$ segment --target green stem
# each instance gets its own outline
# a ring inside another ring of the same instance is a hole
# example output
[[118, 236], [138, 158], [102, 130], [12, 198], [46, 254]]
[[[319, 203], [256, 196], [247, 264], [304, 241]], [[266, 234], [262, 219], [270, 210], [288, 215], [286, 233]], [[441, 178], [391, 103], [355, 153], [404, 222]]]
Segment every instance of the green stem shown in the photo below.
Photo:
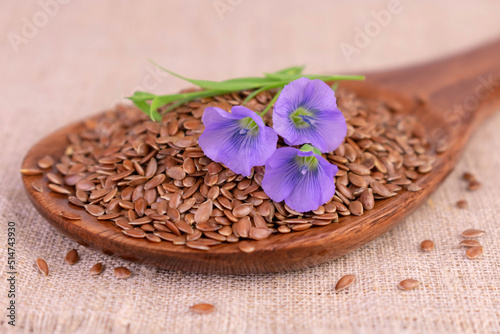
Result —
[[216, 94], [215, 95], [213, 91], [200, 91], [202, 92], [197, 92], [198, 94], [193, 95], [177, 101], [168, 107], [164, 112], [165, 113], [169, 112], [177, 107], [182, 105], [186, 103], [199, 98], [215, 96], [216, 95], [221, 95], [226, 94], [232, 92], [230, 91], [220, 91]]
[[[152, 63], [170, 74], [187, 81], [205, 90], [203, 91], [179, 94], [161, 95], [157, 95], [145, 92], [135, 92], [133, 96], [129, 97], [137, 107], [148, 114], [155, 121], [161, 120], [161, 116], [157, 111], [159, 107], [169, 104], [171, 105], [164, 112], [168, 112], [183, 104], [198, 98], [216, 96], [248, 89], [255, 89], [245, 99], [242, 104], [245, 104], [261, 92], [275, 88], [282, 88], [273, 98], [260, 115], [265, 115], [269, 109], [273, 106], [284, 86], [294, 80], [304, 77], [311, 79], [319, 79], [325, 81], [352, 80], [363, 80], [365, 76], [339, 75], [328, 76], [326, 75], [306, 75], [302, 74], [303, 66], [296, 66], [281, 70], [274, 73], [267, 73], [262, 77], [252, 77], [231, 79], [219, 82], [203, 80], [190, 79], [163, 68], [154, 63]], [[338, 81], [331, 87], [335, 90]], [[151, 100], [151, 104], [147, 103]]]
[[269, 85], [263, 87], [254, 91], [250, 94], [247, 97], [242, 103], [243, 106], [245, 104], [258, 94], [263, 91], [269, 90], [275, 88], [281, 88], [289, 82], [287, 81], [282, 81]]
[[262, 113], [259, 115], [262, 117], [267, 113], [274, 104], [275, 102], [278, 98], [281, 92], [281, 89], [280, 89], [269, 103]]

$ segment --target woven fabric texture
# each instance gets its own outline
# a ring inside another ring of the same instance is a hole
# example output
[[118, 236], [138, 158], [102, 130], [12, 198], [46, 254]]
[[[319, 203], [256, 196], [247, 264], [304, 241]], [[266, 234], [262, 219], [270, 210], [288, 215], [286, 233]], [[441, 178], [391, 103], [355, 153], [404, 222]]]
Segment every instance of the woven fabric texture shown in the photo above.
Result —
[[[135, 264], [85, 248], [54, 230], [34, 209], [24, 192], [19, 171], [22, 158], [32, 144], [57, 128], [110, 106], [123, 96], [140, 87], [158, 92], [173, 92], [185, 86], [181, 81], [155, 72], [143, 59], [151, 58], [173, 66], [169, 67], [192, 77], [221, 79], [254, 74], [300, 63], [311, 64], [311, 72], [325, 70], [342, 71], [420, 61], [471, 46], [500, 34], [500, 24], [496, 16], [500, 5], [492, 1], [436, 4], [401, 1], [403, 9], [351, 63], [344, 58], [337, 47], [343, 41], [352, 42], [355, 28], [373, 20], [371, 12], [387, 8], [387, 1], [361, 1], [355, 8], [344, 3], [311, 2], [306, 8], [300, 1], [231, 1], [232, 10], [220, 14], [212, 1], [196, 7], [189, 2], [165, 2], [149, 0], [142, 2], [108, 1], [60, 2], [57, 12], [16, 50], [6, 38], [0, 43], [1, 93], [5, 101], [0, 112], [1, 157], [0, 162], [0, 240], [4, 246], [0, 254], [0, 331], [10, 333], [394, 333], [500, 333], [500, 177], [498, 171], [500, 167], [500, 112], [492, 117], [472, 137], [459, 164], [443, 184], [422, 207], [390, 232], [344, 257], [316, 267], [289, 273], [239, 276], [203, 275], [167, 271]], [[17, 293], [17, 318], [15, 328], [7, 325], [7, 224], [10, 220], [16, 223]], [[11, 31], [22, 35], [23, 17], [30, 21], [42, 8], [38, 2], [10, 2], [11, 9], [0, 13], [0, 34], [6, 37]], [[460, 245], [460, 232], [468, 228], [479, 228], [488, 232], [478, 240], [484, 245], [484, 256], [469, 261]], [[461, 176], [465, 170], [474, 173], [483, 184], [479, 190], [469, 193]], [[356, 274], [357, 282], [344, 292], [335, 293], [334, 285], [345, 274]], [[217, 309], [210, 315], [193, 315], [188, 307], [198, 303], [212, 303]], [[417, 289], [404, 292], [397, 289], [398, 281], [412, 277], [423, 283]], [[113, 276], [113, 267], [125, 265], [134, 273], [129, 279], [120, 280]], [[72, 267], [64, 262], [65, 254], [72, 248], [78, 249], [82, 260]], [[36, 257], [44, 257], [50, 268], [50, 275], [42, 278], [35, 266]], [[105, 270], [99, 277], [89, 277], [89, 268], [97, 262], [105, 263]], [[425, 239], [434, 240], [435, 251], [423, 254], [418, 245]], [[458, 199], [468, 200], [468, 209], [458, 209], [455, 204]], [[280, 11], [284, 20], [274, 20], [274, 13]], [[455, 21], [469, 21], [467, 29]]]

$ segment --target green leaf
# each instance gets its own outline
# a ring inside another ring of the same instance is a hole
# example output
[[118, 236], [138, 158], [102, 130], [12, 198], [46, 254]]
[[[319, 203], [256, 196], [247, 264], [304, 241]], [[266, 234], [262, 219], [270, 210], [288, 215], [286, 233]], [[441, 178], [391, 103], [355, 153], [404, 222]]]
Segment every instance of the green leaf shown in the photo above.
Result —
[[276, 72], [273, 73], [275, 74], [301, 74], [305, 67], [304, 65], [302, 66], [294, 66], [286, 68]]
[[247, 78], [242, 78], [230, 79], [222, 81], [222, 83], [241, 84], [254, 84], [263, 85], [275, 82], [275, 80], [264, 77], [245, 77]]
[[161, 116], [158, 112], [157, 109], [164, 105], [159, 101], [159, 97], [158, 96], [154, 98], [151, 103], [149, 113], [150, 118], [154, 121], [161, 121], [162, 117]]
[[[284, 78], [288, 76], [290, 76], [290, 74], [286, 74], [270, 73], [264, 73], [265, 77], [274, 81], [284, 81]], [[294, 73], [293, 75], [295, 75]]]
[[220, 95], [228, 93], [230, 92], [225, 91], [218, 91], [215, 94], [213, 90], [208, 90], [206, 91], [194, 92], [198, 94], [189, 95], [191, 96], [181, 99], [177, 101], [168, 107], [164, 112], [168, 112], [183, 104], [196, 99], [199, 98], [207, 97], [216, 95]]
[[[191, 79], [180, 75], [166, 69], [151, 61], [156, 66], [170, 74], [196, 85], [205, 90], [194, 92], [177, 94], [161, 95], [156, 95], [148, 92], [136, 91], [132, 96], [128, 97], [137, 107], [148, 114], [152, 119], [157, 121], [161, 120], [161, 116], [157, 109], [165, 105], [170, 104], [165, 112], [170, 111], [183, 104], [198, 98], [221, 95], [242, 90], [253, 89], [255, 90], [243, 101], [243, 105], [261, 92], [275, 88], [281, 88], [292, 81], [304, 77], [311, 79], [319, 79], [325, 81], [352, 80], [363, 80], [365, 76], [336, 75], [332, 76], [324, 75], [303, 75], [302, 72], [305, 66], [294, 66], [283, 69], [273, 73], [265, 73], [263, 77], [249, 77], [230, 79], [219, 82], [213, 81]], [[273, 98], [260, 115], [263, 115], [273, 106], [281, 91], [273, 97]], [[331, 88], [336, 89], [337, 82]], [[147, 101], [152, 101], [149, 105]]]
[[338, 89], [340, 83], [338, 81], [334, 82], [331, 86], [331, 87], [333, 91], [337, 90], [337, 87]]
[[136, 106], [141, 110], [146, 113], [149, 114], [150, 109], [150, 105], [144, 101], [136, 101], [132, 100], [135, 106]]
[[283, 78], [285, 78], [289, 76], [299, 76], [296, 78], [300, 78], [303, 70], [306, 66], [294, 66], [292, 67], [286, 68], [276, 72], [272, 73], [264, 73], [265, 77], [274, 80], [278, 80], [283, 81]]
[[219, 95], [227, 93], [227, 91], [213, 90], [206, 90], [204, 91], [200, 91], [187, 93], [175, 94], [164, 95], [156, 96], [154, 97], [158, 98], [158, 102], [157, 102], [160, 106], [183, 99], [188, 99], [190, 98], [195, 99], [199, 97], [212, 96]]
[[156, 95], [151, 93], [139, 91], [137, 91], [130, 97], [127, 98], [133, 101], [143, 101], [152, 100]]
[[[160, 106], [159, 107], [155, 101], [159, 98], [153, 94], [144, 92], [136, 91], [132, 97], [128, 97], [134, 104], [136, 106], [142, 111], [149, 115], [153, 121], [161, 121], [162, 117], [157, 110]], [[151, 106], [145, 101], [152, 100]]]
[[318, 155], [321, 156], [321, 151], [315, 147], [309, 144], [304, 144], [300, 149], [300, 151], [304, 152], [313, 151], [313, 153]]
[[212, 89], [232, 91], [236, 91], [261, 87], [267, 83], [260, 80], [247, 80], [243, 80], [239, 81], [237, 80], [222, 82], [204, 80], [190, 79], [168, 70], [153, 62], [152, 63], [156, 66], [166, 72], [179, 78], [189, 82], [201, 88], [206, 89]]
[[273, 79], [273, 74], [278, 74], [294, 75], [301, 74], [305, 66], [293, 66], [278, 71], [273, 73], [269, 73], [268, 76], [262, 77], [253, 77], [241, 78], [231, 79], [223, 81], [224, 82], [236, 82], [257, 83], [268, 83], [276, 81], [277, 80]]

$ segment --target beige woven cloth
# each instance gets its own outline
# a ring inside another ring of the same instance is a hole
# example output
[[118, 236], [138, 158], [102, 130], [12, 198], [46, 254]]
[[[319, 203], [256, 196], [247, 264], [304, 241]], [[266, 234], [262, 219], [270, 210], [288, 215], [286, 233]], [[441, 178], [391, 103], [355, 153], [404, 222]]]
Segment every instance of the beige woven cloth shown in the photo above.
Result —
[[[237, 276], [200, 275], [166, 271], [130, 263], [85, 248], [58, 233], [41, 218], [25, 196], [18, 171], [23, 156], [32, 144], [57, 128], [110, 106], [122, 97], [141, 87], [158, 92], [173, 92], [186, 85], [177, 79], [155, 73], [145, 59], [151, 58], [187, 76], [218, 79], [255, 74], [297, 64], [307, 64], [311, 72], [355, 71], [417, 62], [469, 47], [500, 35], [499, 3], [494, 1], [399, 2], [402, 7], [349, 61], [339, 47], [342, 42], [353, 44], [356, 29], [374, 20], [373, 11], [388, 10], [389, 1], [358, 1], [354, 7], [347, 2], [315, 1], [275, 1], [213, 0], [201, 2], [173, 1], [59, 1], [8, 1], [2, 5], [0, 16], [1, 111], [0, 136], [2, 151], [0, 162], [0, 240], [3, 246], [0, 253], [0, 331], [16, 333], [422, 333], [500, 333], [500, 205], [500, 154], [500, 113], [482, 126], [471, 140], [463, 157], [455, 170], [426, 204], [392, 231], [348, 255], [320, 266], [300, 271], [280, 274]], [[17, 291], [17, 327], [7, 325], [7, 224], [10, 220], [16, 223]], [[488, 231], [480, 240], [486, 250], [478, 260], [468, 260], [459, 245], [461, 231], [473, 227]], [[467, 192], [460, 176], [465, 170], [475, 173], [484, 185], [477, 192]], [[334, 284], [344, 274], [356, 274], [357, 282], [345, 292], [334, 293]], [[204, 302], [216, 305], [216, 311], [208, 315], [196, 315], [189, 312], [189, 306]], [[411, 277], [423, 282], [417, 290], [405, 292], [396, 289], [397, 282]], [[48, 277], [40, 277], [34, 265], [36, 257], [47, 259], [51, 272]], [[111, 268], [122, 265], [129, 267], [134, 275], [126, 280], [117, 280]], [[64, 263], [64, 255], [72, 248], [78, 249], [82, 260], [72, 267]], [[89, 278], [88, 269], [97, 262], [105, 262], [106, 270], [98, 277]], [[419, 243], [425, 239], [433, 239], [437, 248], [431, 253], [419, 252]], [[461, 210], [454, 206], [458, 199], [467, 199], [470, 208]], [[39, 25], [29, 34], [29, 22]], [[42, 7], [41, 3], [52, 3], [52, 7]]]

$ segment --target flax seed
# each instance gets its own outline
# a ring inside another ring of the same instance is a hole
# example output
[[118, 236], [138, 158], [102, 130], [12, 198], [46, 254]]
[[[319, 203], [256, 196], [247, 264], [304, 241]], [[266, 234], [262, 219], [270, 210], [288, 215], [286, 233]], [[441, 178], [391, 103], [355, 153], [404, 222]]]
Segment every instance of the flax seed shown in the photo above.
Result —
[[479, 242], [476, 240], [471, 239], [467, 239], [462, 241], [461, 241], [459, 245], [467, 247], [472, 247], [481, 246]]
[[38, 166], [42, 169], [47, 169], [52, 167], [54, 163], [54, 159], [51, 156], [47, 155], [46, 156], [39, 160], [38, 162]]
[[37, 180], [38, 181], [34, 181], [32, 184], [33, 189], [34, 189], [39, 192], [43, 192], [43, 182], [41, 180]]
[[239, 250], [245, 253], [251, 253], [255, 251], [255, 246], [251, 243], [247, 241], [243, 241], [238, 244], [238, 246]]
[[461, 233], [462, 237], [467, 238], [475, 238], [481, 236], [485, 234], [485, 231], [477, 229], [469, 229], [465, 230]]
[[41, 258], [39, 258], [36, 260], [36, 264], [41, 273], [45, 276], [48, 276], [49, 274], [49, 269], [47, 264], [45, 260]]
[[124, 234], [130, 237], [137, 238], [142, 238], [146, 237], [146, 233], [141, 229], [135, 228], [131, 229], [128, 229], [122, 230], [123, 234]]
[[190, 307], [190, 311], [197, 314], [208, 314], [212, 313], [215, 309], [215, 308], [213, 305], [209, 304], [197, 304]]
[[480, 182], [476, 180], [473, 180], [469, 182], [467, 190], [468, 189], [470, 191], [474, 191], [478, 190], [481, 186], [481, 184]]
[[412, 279], [405, 279], [398, 284], [398, 289], [405, 291], [411, 290], [416, 288], [420, 283], [419, 281]]
[[278, 227], [278, 231], [281, 233], [287, 233], [291, 232], [291, 230], [288, 226], [284, 225], [282, 225]]
[[476, 181], [476, 180], [475, 176], [471, 173], [469, 172], [465, 172], [463, 175], [463, 179], [469, 182]]
[[102, 206], [97, 205], [93, 204], [88, 204], [90, 205], [86, 205], [85, 207], [88, 213], [94, 216], [100, 216], [104, 214], [105, 210]]
[[414, 183], [410, 183], [407, 187], [407, 189], [408, 191], [417, 192], [421, 190], [421, 187], [418, 185]]
[[354, 201], [349, 204], [349, 209], [352, 214], [357, 216], [361, 216], [363, 213], [363, 206], [361, 202], [359, 201]]
[[186, 173], [182, 167], [178, 166], [172, 168], [167, 170], [167, 176], [169, 176], [169, 177], [177, 180], [181, 180], [185, 178], [186, 174]]
[[114, 269], [114, 273], [116, 277], [120, 279], [124, 279], [129, 277], [131, 276], [131, 272], [128, 268], [124, 267], [117, 267], [115, 268]]
[[271, 230], [266, 229], [262, 228], [254, 228], [252, 229], [251, 230], [249, 235], [251, 239], [260, 240], [267, 238], [271, 234]]
[[209, 246], [205, 245], [204, 243], [200, 242], [197, 240], [193, 241], [190, 241], [186, 242], [186, 245], [187, 247], [199, 250], [203, 250], [207, 251], [210, 249]]
[[382, 183], [375, 181], [374, 180], [371, 184], [371, 188], [373, 189], [373, 192], [383, 197], [390, 197], [394, 195], [394, 193], [390, 192]]
[[253, 208], [253, 205], [251, 204], [240, 204], [234, 208], [232, 212], [235, 217], [240, 218], [246, 216], [250, 213]]
[[144, 190], [146, 190], [154, 188], [161, 184], [164, 181], [166, 177], [164, 174], [158, 174], [149, 181], [144, 185]]
[[479, 257], [483, 252], [483, 247], [481, 246], [475, 246], [468, 248], [466, 252], [466, 256], [470, 259], [475, 259]]
[[352, 285], [355, 281], [356, 279], [355, 275], [346, 275], [341, 278], [340, 278], [335, 287], [335, 291], [337, 291], [337, 292], [345, 289]]
[[365, 189], [361, 194], [360, 198], [360, 202], [362, 203], [364, 210], [369, 210], [373, 209], [375, 202], [374, 204], [373, 190], [371, 189]]
[[[312, 226], [312, 223], [302, 223], [300, 224], [296, 224], [292, 225], [291, 229], [294, 231], [302, 231], [308, 229]], [[253, 238], [259, 240], [256, 236], [255, 238], [255, 233], [253, 237]], [[264, 230], [266, 229], [261, 229]]]
[[47, 186], [51, 189], [51, 190], [57, 193], [65, 195], [70, 195], [71, 193], [70, 191], [63, 187], [56, 184], [52, 184], [52, 183]]
[[80, 258], [78, 253], [76, 249], [71, 249], [67, 254], [65, 258], [65, 260], [68, 264], [72, 265], [76, 264], [79, 260]]
[[363, 165], [355, 163], [349, 163], [351, 164], [347, 164], [347, 167], [354, 173], [363, 176], [370, 175], [370, 169]]
[[96, 263], [95, 265], [90, 268], [89, 273], [90, 276], [96, 276], [100, 274], [102, 272], [103, 268], [103, 264], [101, 263]]
[[434, 242], [430, 240], [424, 240], [420, 245], [422, 251], [429, 252], [433, 250], [434, 248]]
[[37, 169], [32, 168], [34, 169], [26, 168], [28, 169], [21, 169], [20, 172], [24, 175], [31, 176], [35, 175], [39, 175], [43, 174], [43, 170]]
[[61, 211], [60, 214], [63, 217], [70, 220], [78, 220], [82, 218], [78, 215], [67, 211]]
[[213, 204], [211, 200], [207, 200], [207, 201], [201, 204], [198, 208], [195, 214], [194, 218], [195, 220], [198, 224], [207, 222], [211, 215], [213, 210]]

